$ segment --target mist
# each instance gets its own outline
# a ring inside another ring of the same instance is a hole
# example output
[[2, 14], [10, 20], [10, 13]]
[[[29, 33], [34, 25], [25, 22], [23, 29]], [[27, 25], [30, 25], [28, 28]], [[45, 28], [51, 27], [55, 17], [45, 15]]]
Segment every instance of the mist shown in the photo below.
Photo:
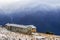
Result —
[[[4, 12], [6, 14], [11, 14], [15, 12], [15, 11], [19, 12], [24, 11], [22, 12], [27, 11], [27, 12], [33, 10], [34, 8], [34, 11], [39, 8], [39, 10], [44, 10], [42, 9], [46, 10], [50, 10], [53, 9], [51, 10], [56, 9], [60, 7], [60, 0], [0, 0], [0, 8], [1, 12]], [[38, 8], [37, 9], [37, 7], [38, 7]]]

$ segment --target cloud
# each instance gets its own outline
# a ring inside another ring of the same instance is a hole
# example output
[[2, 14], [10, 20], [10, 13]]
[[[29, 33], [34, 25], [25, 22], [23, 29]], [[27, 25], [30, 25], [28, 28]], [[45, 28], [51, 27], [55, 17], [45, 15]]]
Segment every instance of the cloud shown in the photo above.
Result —
[[60, 7], [60, 0], [0, 0], [0, 9], [4, 10], [2, 11], [6, 13], [11, 13], [12, 12], [20, 9], [20, 11], [27, 9], [27, 10], [30, 9], [31, 9], [37, 6], [39, 6], [43, 5], [41, 4], [46, 5], [52, 8]]

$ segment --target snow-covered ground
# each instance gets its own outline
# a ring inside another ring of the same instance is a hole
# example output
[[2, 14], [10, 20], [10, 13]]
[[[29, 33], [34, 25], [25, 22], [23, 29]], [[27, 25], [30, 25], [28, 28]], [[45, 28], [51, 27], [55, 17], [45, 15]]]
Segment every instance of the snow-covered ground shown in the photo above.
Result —
[[[51, 38], [51, 40], [52, 40], [52, 39], [55, 40], [60, 40], [60, 36], [52, 35], [45, 34], [41, 33], [33, 33], [33, 35], [29, 35], [18, 33], [10, 31], [2, 27], [0, 27], [0, 40], [31, 40], [31, 39], [35, 40], [34, 36], [35, 37], [42, 38], [40, 37], [48, 38], [45, 40], [49, 40]], [[55, 39], [53, 39], [53, 38], [54, 38]], [[56, 39], [56, 38], [57, 38], [58, 39]]]

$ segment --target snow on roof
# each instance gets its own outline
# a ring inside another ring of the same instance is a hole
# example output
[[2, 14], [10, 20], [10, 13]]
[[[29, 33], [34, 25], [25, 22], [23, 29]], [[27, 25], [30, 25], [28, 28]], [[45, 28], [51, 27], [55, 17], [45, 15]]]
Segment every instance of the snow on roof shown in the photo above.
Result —
[[26, 25], [26, 26], [34, 28], [37, 28], [33, 25]]
[[35, 36], [35, 38], [44, 38], [46, 37], [39, 36]]
[[4, 24], [8, 26], [18, 27], [25, 28], [29, 27], [36, 28], [34, 25], [22, 25], [14, 24], [6, 23], [8, 24]]

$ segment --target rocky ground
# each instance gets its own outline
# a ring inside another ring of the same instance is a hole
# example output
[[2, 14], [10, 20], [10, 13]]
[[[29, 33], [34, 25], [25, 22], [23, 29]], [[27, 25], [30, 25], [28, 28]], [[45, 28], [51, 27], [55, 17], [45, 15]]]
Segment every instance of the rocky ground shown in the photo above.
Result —
[[56, 38], [54, 40], [57, 38], [59, 39], [57, 40], [60, 40], [60, 36], [52, 35], [40, 33], [36, 33], [33, 35], [29, 35], [18, 33], [10, 31], [2, 27], [0, 27], [0, 40], [30, 40], [34, 38], [34, 36], [41, 36], [47, 38], [47, 39], [48, 40], [48, 38], [52, 38], [50, 39]]

